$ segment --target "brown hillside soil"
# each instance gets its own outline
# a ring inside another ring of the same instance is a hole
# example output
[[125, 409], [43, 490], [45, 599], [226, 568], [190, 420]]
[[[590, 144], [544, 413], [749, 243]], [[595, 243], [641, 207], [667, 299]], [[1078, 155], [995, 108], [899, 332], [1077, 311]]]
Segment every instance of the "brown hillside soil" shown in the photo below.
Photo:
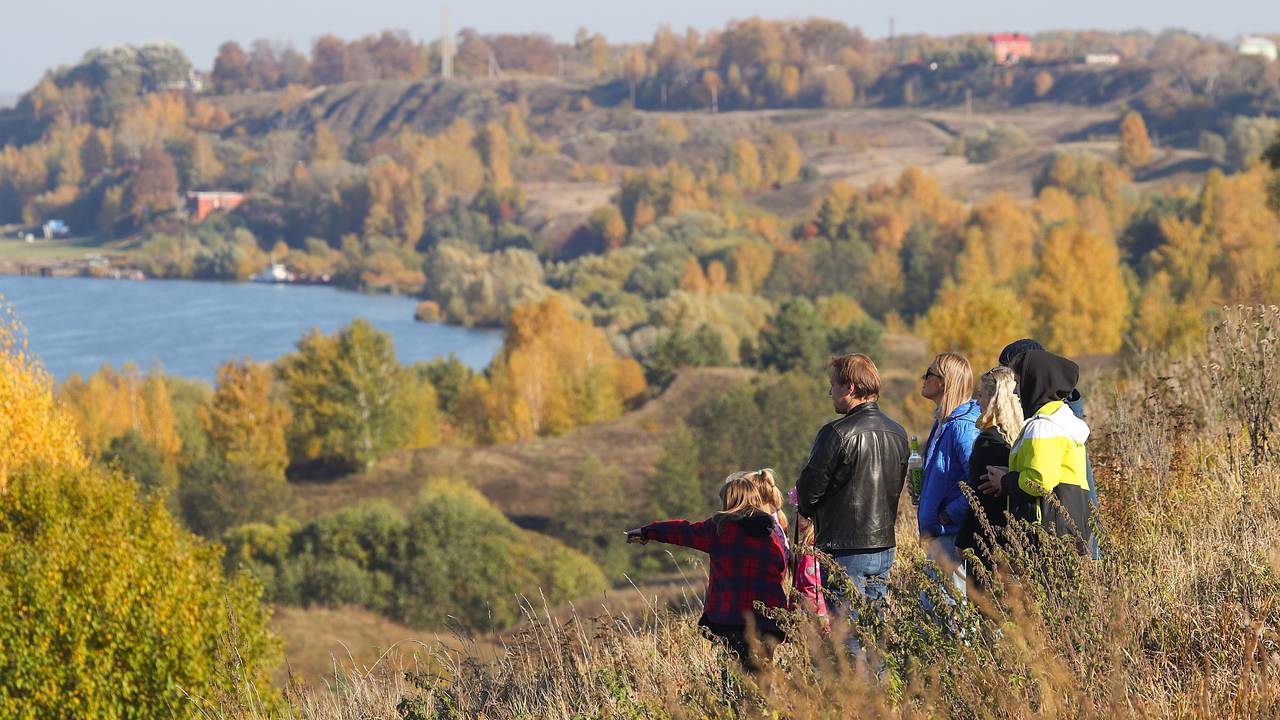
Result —
[[565, 485], [572, 470], [591, 454], [624, 470], [624, 482], [636, 488], [660, 456], [661, 448], [677, 422], [708, 398], [753, 375], [753, 370], [737, 368], [706, 368], [684, 370], [664, 393], [640, 408], [610, 421], [576, 429], [561, 436], [540, 438], [504, 445], [457, 448], [441, 447], [396, 453], [368, 472], [325, 484], [296, 484], [290, 515], [303, 520], [367, 499], [383, 499], [402, 509], [412, 503], [426, 479], [448, 475], [471, 482], [503, 512], [514, 519], [547, 518], [554, 509], [556, 491]]

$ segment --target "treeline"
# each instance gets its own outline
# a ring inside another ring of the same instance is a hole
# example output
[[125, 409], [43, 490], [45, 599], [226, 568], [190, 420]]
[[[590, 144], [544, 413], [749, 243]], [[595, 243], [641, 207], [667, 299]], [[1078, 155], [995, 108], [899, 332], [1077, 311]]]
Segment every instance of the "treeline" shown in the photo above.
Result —
[[119, 371], [106, 367], [87, 378], [72, 376], [59, 388], [59, 399], [74, 420], [87, 455], [124, 470], [150, 494], [167, 502], [195, 531], [213, 536], [234, 525], [267, 519], [283, 507], [291, 480], [314, 479], [364, 470], [392, 450], [527, 439], [614, 417], [645, 390], [644, 372], [635, 361], [616, 357], [602, 332], [575, 318], [563, 301], [553, 298], [514, 312], [501, 351], [484, 373], [475, 372], [453, 357], [405, 367], [398, 362], [389, 336], [359, 320], [332, 336], [313, 333], [300, 340], [296, 351], [269, 365], [236, 360], [219, 367], [215, 387], [127, 367]]

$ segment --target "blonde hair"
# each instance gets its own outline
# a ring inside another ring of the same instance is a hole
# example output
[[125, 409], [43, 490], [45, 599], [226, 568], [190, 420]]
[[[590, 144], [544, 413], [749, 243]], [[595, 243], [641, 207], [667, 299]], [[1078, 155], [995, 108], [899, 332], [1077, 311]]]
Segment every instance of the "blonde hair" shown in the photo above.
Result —
[[768, 510], [773, 513], [780, 527], [785, 531], [788, 527], [788, 522], [783, 511], [783, 496], [776, 484], [776, 472], [770, 468], [764, 468], [748, 474], [749, 477], [756, 486], [762, 505], [772, 509]]
[[798, 547], [813, 545], [815, 538], [815, 526], [812, 520], [810, 520], [801, 515], [797, 514], [796, 528], [795, 533], [795, 542]]
[[936, 356], [931, 366], [942, 377], [943, 391], [938, 403], [936, 416], [939, 421], [945, 420], [959, 407], [973, 398], [974, 388], [974, 380], [971, 364], [963, 355], [953, 352], [945, 352]]
[[712, 517], [718, 531], [725, 521], [738, 520], [758, 511], [767, 513], [771, 512], [772, 501], [764, 496], [758, 479], [754, 478], [755, 473], [738, 471], [728, 476], [722, 485], [719, 493], [722, 503], [722, 510]]
[[1004, 366], [998, 366], [986, 372], [981, 376], [979, 384], [979, 399], [985, 396], [987, 400], [976, 423], [980, 429], [996, 427], [1006, 442], [1012, 444], [1020, 433], [1024, 420], [1023, 411], [1016, 390], [1016, 379], [1012, 370]]

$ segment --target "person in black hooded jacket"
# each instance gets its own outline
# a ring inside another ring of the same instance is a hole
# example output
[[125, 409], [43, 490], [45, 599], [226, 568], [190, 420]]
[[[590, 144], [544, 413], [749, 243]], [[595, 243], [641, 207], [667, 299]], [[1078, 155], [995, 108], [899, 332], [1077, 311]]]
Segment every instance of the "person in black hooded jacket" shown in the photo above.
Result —
[[989, 466], [985, 483], [979, 488], [986, 494], [1008, 497], [1013, 500], [1030, 500], [1034, 516], [1025, 517], [1058, 535], [1074, 538], [1082, 552], [1088, 552], [1092, 535], [1092, 507], [1089, 500], [1085, 468], [1085, 443], [1089, 434], [1089, 427], [1073, 413], [1065, 403], [1078, 381], [1079, 369], [1074, 362], [1047, 352], [1031, 350], [1012, 360], [1012, 369], [1018, 380], [1020, 402], [1027, 419], [1012, 448], [1008, 467]]
[[[1010, 367], [1014, 359], [1025, 352], [1034, 350], [1043, 351], [1044, 347], [1038, 341], [1028, 338], [1023, 338], [1008, 344], [1001, 352], [999, 356], [999, 365]], [[1078, 387], [1073, 389], [1064, 401], [1081, 421], [1086, 421], [1085, 405], [1083, 397]], [[1086, 450], [1086, 475], [1088, 486], [1091, 509], [1096, 516], [1098, 505], [1096, 486], [1091, 463]], [[1090, 555], [1096, 560], [1101, 558], [1097, 535], [1091, 539], [1090, 548]]]

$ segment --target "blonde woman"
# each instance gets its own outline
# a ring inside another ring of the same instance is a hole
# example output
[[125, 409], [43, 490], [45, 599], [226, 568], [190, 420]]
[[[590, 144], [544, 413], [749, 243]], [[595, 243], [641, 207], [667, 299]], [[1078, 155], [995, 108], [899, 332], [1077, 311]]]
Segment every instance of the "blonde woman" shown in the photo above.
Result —
[[[976, 490], [981, 485], [988, 466], [1007, 466], [1012, 444], [1020, 434], [1023, 423], [1023, 413], [1016, 391], [1016, 379], [1011, 368], [998, 366], [981, 375], [978, 385], [978, 401], [980, 413], [976, 423], [979, 433], [970, 456], [967, 481]], [[1002, 527], [1006, 525], [1007, 500], [979, 493], [981, 508], [971, 508], [962, 522], [956, 538], [957, 550], [962, 553], [967, 549], [972, 549], [987, 569], [991, 570], [991, 563], [979, 546], [977, 539], [982, 533], [980, 511], [992, 527]], [[966, 560], [966, 573], [972, 586], [980, 586], [980, 580], [973, 571], [970, 561]]]
[[960, 592], [964, 592], [963, 567], [955, 546], [955, 538], [961, 522], [969, 511], [968, 500], [960, 489], [960, 484], [968, 480], [970, 455], [978, 432], [976, 423], [979, 413], [978, 404], [973, 401], [974, 381], [971, 365], [964, 356], [953, 352], [943, 352], [936, 357], [923, 376], [921, 394], [936, 404], [935, 418], [925, 450], [923, 485], [918, 508], [918, 526], [921, 540], [926, 544], [930, 557], [957, 574], [953, 581]]

